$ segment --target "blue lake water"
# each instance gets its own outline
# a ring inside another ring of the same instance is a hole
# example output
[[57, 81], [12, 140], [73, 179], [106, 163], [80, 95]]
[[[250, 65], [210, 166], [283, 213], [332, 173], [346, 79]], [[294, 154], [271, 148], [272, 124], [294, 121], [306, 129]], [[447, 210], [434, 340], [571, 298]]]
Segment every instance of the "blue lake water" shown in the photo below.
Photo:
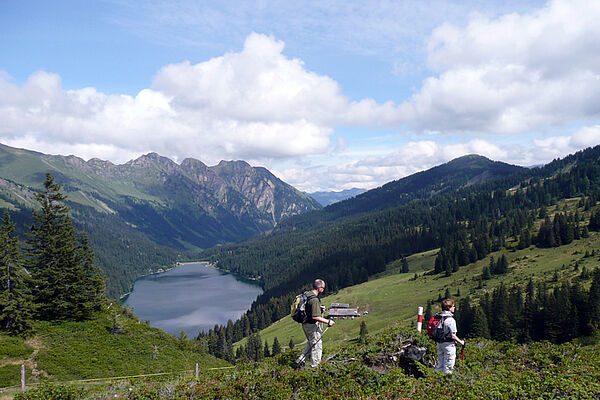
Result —
[[247, 311], [258, 295], [262, 293], [260, 286], [237, 278], [233, 275], [211, 268], [205, 263], [186, 263], [172, 270], [162, 273], [145, 276], [136, 281], [132, 291], [122, 304], [132, 308], [134, 313], [142, 320], [149, 320], [151, 326], [156, 327], [177, 336], [183, 329], [190, 339], [194, 337], [201, 331], [210, 329], [216, 324], [225, 325], [230, 318], [233, 322]]

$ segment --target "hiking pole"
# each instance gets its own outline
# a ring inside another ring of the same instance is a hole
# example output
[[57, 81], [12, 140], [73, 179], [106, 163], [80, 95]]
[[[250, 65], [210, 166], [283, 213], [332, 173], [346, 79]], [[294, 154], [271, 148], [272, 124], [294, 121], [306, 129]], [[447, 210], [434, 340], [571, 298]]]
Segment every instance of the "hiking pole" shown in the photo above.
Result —
[[463, 343], [461, 351], [461, 360], [463, 360], [464, 362], [465, 356], [465, 351], [466, 343], [466, 339], [463, 339]]
[[310, 344], [308, 350], [305, 350], [296, 361], [296, 364], [300, 364], [304, 362], [307, 356], [311, 351], [313, 347], [321, 341], [324, 335], [330, 327], [328, 325], [322, 333], [320, 337], [314, 344]]
[[[296, 361], [297, 366], [298, 365], [304, 363], [305, 360], [307, 355], [311, 352], [312, 348], [321, 341], [324, 335], [327, 331], [329, 329], [330, 325], [327, 326], [324, 331], [322, 327], [323, 323], [319, 322], [322, 332], [318, 340], [313, 344], [309, 342], [309, 348], [303, 351], [303, 352], [300, 356]], [[321, 317], [323, 317], [323, 313], [325, 308], [324, 306], [321, 306]]]

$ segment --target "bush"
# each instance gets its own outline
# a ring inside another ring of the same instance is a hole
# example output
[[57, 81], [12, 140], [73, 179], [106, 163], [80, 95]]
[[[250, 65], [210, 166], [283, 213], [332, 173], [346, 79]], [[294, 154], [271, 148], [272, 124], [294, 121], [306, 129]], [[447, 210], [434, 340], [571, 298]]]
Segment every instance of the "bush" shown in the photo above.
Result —
[[19, 337], [13, 337], [4, 335], [0, 335], [0, 358], [11, 357], [9, 358], [25, 357], [29, 356], [33, 352], [33, 348], [30, 347], [24, 344], [23, 338]]
[[49, 384], [43, 384], [38, 387], [28, 390], [24, 393], [19, 393], [15, 395], [14, 400], [77, 400], [83, 398], [85, 395], [85, 391], [81, 389], [75, 388], [70, 386]]
[[20, 384], [21, 365], [7, 365], [0, 368], [0, 387], [14, 386]]

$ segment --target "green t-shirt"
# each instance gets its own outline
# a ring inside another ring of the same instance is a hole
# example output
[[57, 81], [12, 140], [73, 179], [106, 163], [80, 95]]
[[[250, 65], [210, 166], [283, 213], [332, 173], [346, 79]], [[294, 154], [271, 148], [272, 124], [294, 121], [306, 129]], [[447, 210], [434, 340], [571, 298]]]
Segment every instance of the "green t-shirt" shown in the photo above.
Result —
[[[309, 297], [310, 296], [315, 296], [315, 297], [308, 300], [305, 308], [307, 315], [312, 317], [312, 318], [321, 316], [320, 299], [316, 297], [312, 291], [305, 292], [305, 296]], [[306, 323], [316, 323], [316, 320], [310, 320]]]

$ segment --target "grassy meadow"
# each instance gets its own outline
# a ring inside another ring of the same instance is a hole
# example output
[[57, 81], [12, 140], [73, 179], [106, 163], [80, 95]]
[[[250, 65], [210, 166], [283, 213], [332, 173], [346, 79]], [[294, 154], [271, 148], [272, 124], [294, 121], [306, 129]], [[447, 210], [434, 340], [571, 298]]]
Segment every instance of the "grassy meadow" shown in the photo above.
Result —
[[[560, 247], [545, 249], [532, 246], [522, 250], [505, 250], [490, 254], [487, 258], [460, 268], [448, 278], [444, 274], [432, 275], [427, 274], [433, 267], [437, 250], [413, 255], [407, 257], [410, 273], [398, 273], [400, 266], [398, 261], [389, 264], [387, 271], [361, 284], [343, 289], [322, 299], [322, 304], [327, 306], [334, 302], [349, 303], [351, 307], [358, 307], [360, 312], [369, 311], [368, 315], [353, 319], [339, 320], [324, 336], [324, 352], [330, 347], [358, 338], [361, 322], [365, 321], [370, 334], [379, 332], [396, 320], [407, 327], [416, 324], [417, 309], [420, 305], [425, 308], [429, 300], [435, 301], [449, 290], [453, 298], [458, 300], [468, 295], [476, 302], [480, 295], [502, 283], [509, 286], [514, 284], [525, 285], [530, 278], [536, 281], [551, 281], [557, 273], [559, 281], [567, 280], [581, 273], [585, 267], [589, 272], [600, 265], [600, 233], [592, 231], [588, 237]], [[276, 336], [283, 347], [287, 346], [291, 338], [295, 344], [304, 342], [305, 338], [300, 325], [288, 316], [261, 331], [259, 335], [271, 345]], [[483, 281], [483, 287], [479, 289], [481, 273], [485, 265], [489, 265], [491, 256], [496, 260], [504, 253], [509, 263], [509, 270], [507, 274], [493, 276], [491, 280]], [[437, 301], [431, 310], [440, 311]], [[597, 255], [585, 257], [586, 252], [593, 253]]]
[[[30, 336], [26, 338], [0, 335], [0, 388], [20, 385], [20, 368], [23, 363], [26, 367], [26, 382], [28, 386], [46, 382], [66, 382], [78, 380], [151, 374], [171, 373], [176, 374], [182, 371], [193, 371], [197, 362], [201, 370], [209, 368], [229, 366], [228, 363], [205, 353], [194, 341], [178, 339], [137, 319], [128, 310], [113, 304], [108, 311], [89, 321], [56, 323], [38, 322]], [[12, 397], [18, 388], [0, 390], [0, 399]]]

